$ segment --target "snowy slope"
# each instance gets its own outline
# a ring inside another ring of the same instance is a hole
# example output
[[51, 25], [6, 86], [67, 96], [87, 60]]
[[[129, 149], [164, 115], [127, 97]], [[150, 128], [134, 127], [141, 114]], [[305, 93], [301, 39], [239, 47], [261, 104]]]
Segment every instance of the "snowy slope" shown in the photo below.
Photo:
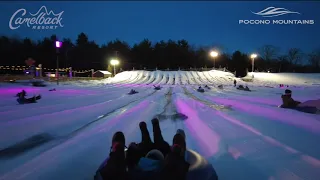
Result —
[[[293, 91], [294, 98], [303, 101], [314, 99], [320, 99], [319, 74], [270, 74], [255, 73], [255, 78], [253, 82], [243, 82], [228, 72], [216, 71], [195, 72], [183, 71], [128, 71], [117, 74], [114, 78], [97, 81], [78, 81], [58, 86], [53, 83], [46, 87], [41, 88], [18, 84], [0, 84], [0, 133], [0, 180], [9, 180], [22, 179], [26, 180], [43, 179], [47, 180], [66, 179], [92, 179], [95, 172], [99, 165], [108, 155], [113, 133], [120, 130], [126, 135], [127, 146], [132, 141], [139, 142], [141, 138], [138, 125], [141, 120], [146, 120], [152, 137], [151, 118], [156, 117], [161, 118], [161, 126], [164, 138], [170, 143], [177, 128], [185, 129], [188, 147], [198, 152], [212, 163], [217, 172], [220, 179], [227, 180], [242, 179], [291, 180], [300, 179], [317, 180], [320, 176], [320, 145], [318, 141], [320, 137], [320, 115], [308, 114], [286, 109], [276, 108], [281, 102], [280, 96], [283, 92], [284, 88], [278, 88], [279, 83], [288, 84]], [[27, 151], [13, 156], [8, 156], [3, 150], [30, 137], [41, 134], [49, 141]], [[14, 95], [23, 89], [31, 96], [40, 93], [43, 97], [37, 104], [17, 105]], [[238, 91], [233, 86], [233, 79], [237, 79], [238, 84], [247, 84], [253, 92]], [[211, 88], [202, 93], [197, 92], [196, 88], [201, 84], [208, 84]], [[152, 84], [160, 84], [165, 86], [159, 91], [154, 91]], [[179, 113], [185, 115], [187, 119], [172, 119]], [[128, 95], [129, 89], [135, 89], [140, 93], [133, 95]], [[220, 84], [224, 84], [223, 90], [216, 87]], [[47, 91], [55, 87], [58, 91]]]

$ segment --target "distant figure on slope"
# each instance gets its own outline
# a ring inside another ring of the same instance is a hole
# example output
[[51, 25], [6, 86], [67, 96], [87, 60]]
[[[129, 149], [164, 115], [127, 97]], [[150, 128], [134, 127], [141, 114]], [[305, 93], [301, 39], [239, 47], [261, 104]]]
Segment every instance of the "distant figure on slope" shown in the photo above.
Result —
[[41, 99], [41, 95], [35, 96], [34, 96], [31, 98], [26, 98], [25, 95], [26, 97], [26, 93], [23, 89], [23, 91], [17, 94], [19, 94], [18, 100], [17, 98], [17, 102], [20, 104], [24, 104], [35, 103], [37, 102], [37, 100]]
[[237, 82], [234, 78], [234, 87], [236, 87], [237, 83]]
[[247, 87], [249, 86], [244, 87], [243, 85], [240, 85], [236, 88], [239, 90], [248, 91], [252, 91]]
[[160, 90], [161, 89], [160, 85], [157, 86], [153, 85], [155, 89], [156, 90]]
[[204, 90], [200, 85], [199, 88], [196, 90], [199, 92], [204, 92]]
[[285, 92], [285, 94], [281, 96], [283, 104], [279, 107], [286, 108], [294, 108], [298, 106], [301, 102], [297, 101], [295, 101], [292, 97], [292, 91], [288, 89], [286, 89]]
[[219, 90], [220, 89], [223, 89], [223, 85], [218, 85]]
[[128, 94], [130, 95], [138, 93], [138, 92], [132, 89], [131, 89], [129, 93]]

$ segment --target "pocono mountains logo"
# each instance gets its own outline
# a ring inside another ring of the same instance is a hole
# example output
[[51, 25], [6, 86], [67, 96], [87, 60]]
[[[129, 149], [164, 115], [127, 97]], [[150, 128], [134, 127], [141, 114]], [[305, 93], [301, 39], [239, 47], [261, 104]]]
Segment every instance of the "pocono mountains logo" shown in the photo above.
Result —
[[[239, 20], [239, 24], [252, 25], [266, 25], [270, 24], [283, 25], [310, 25], [315, 24], [315, 21], [313, 20], [296, 20], [298, 19], [293, 20], [277, 19], [279, 18], [275, 19], [271, 19], [273, 20], [265, 19], [259, 19], [243, 20]], [[289, 14], [302, 15], [298, 12], [296, 12], [288, 10], [284, 8], [281, 8], [269, 7], [259, 12], [253, 12], [251, 11], [253, 14], [266, 18], [276, 17]]]
[[62, 20], [62, 15], [64, 11], [63, 11], [59, 13], [55, 14], [52, 10], [48, 12], [47, 8], [43, 5], [37, 12], [33, 14], [29, 12], [27, 15], [27, 9], [20, 9], [15, 12], [10, 19], [9, 24], [10, 29], [14, 30], [19, 28], [24, 24], [29, 28], [31, 28], [35, 30], [49, 30], [47, 29], [53, 30], [58, 28], [59, 27], [63, 27]]

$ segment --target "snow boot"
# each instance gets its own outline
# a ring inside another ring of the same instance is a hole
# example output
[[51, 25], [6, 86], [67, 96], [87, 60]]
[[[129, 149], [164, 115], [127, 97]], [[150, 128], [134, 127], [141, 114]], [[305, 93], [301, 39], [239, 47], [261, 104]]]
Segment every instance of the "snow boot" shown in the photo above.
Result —
[[109, 159], [107, 160], [107, 164], [101, 169], [100, 173], [103, 178], [103, 179], [114, 180], [125, 180], [126, 176], [126, 171], [125, 152], [124, 150], [125, 146], [125, 138], [123, 133], [121, 132], [116, 132], [113, 136], [112, 141], [112, 145], [110, 150]]
[[185, 153], [186, 149], [185, 134], [183, 130], [179, 129], [178, 128], [177, 132], [173, 138], [173, 145], [171, 149], [171, 151], [165, 159], [164, 164], [164, 176], [163, 178], [167, 180], [185, 180], [189, 169], [190, 164], [185, 161]]

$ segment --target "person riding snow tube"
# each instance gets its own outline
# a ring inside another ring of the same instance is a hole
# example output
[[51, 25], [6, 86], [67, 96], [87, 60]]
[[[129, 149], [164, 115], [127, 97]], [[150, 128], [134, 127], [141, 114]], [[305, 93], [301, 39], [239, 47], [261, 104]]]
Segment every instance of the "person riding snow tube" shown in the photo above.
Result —
[[179, 128], [173, 139], [173, 145], [171, 146], [163, 139], [158, 119], [153, 119], [152, 121], [154, 138], [154, 142], [152, 142], [145, 122], [140, 122], [139, 125], [142, 136], [142, 141], [138, 144], [132, 142], [125, 152], [125, 138], [122, 132], [116, 132], [113, 137], [111, 151], [109, 157], [101, 165], [98, 169], [94, 178], [96, 180], [120, 180], [163, 180], [161, 179], [170, 180], [195, 180], [199, 179], [206, 180], [217, 180], [218, 176], [212, 166], [202, 157], [194, 151], [186, 149], [185, 132]]
[[281, 95], [282, 101], [283, 102], [281, 106], [279, 107], [284, 108], [294, 108], [298, 106], [301, 102], [297, 101], [295, 101], [292, 97], [292, 91], [288, 89], [286, 89], [285, 92], [285, 94]]
[[236, 88], [239, 90], [247, 91], [251, 91], [247, 86], [245, 87], [242, 85], [240, 85]]
[[154, 86], [155, 91], [156, 90], [160, 90], [162, 88], [159, 86]]
[[247, 85], [244, 89], [244, 91], [251, 91], [248, 87]]
[[200, 86], [199, 87], [197, 90], [199, 92], [203, 92], [201, 93], [205, 92], [203, 88]]
[[205, 88], [209, 89], [211, 88], [207, 85], [205, 85]]
[[284, 95], [281, 95], [282, 100], [283, 104], [279, 107], [284, 108], [292, 109], [307, 113], [315, 114], [319, 112], [319, 110], [318, 108], [313, 106], [303, 105], [304, 104], [298, 101], [295, 101], [292, 97], [292, 91], [288, 89], [286, 89]]
[[219, 90], [220, 89], [223, 89], [223, 85], [218, 85]]
[[138, 93], [138, 92], [132, 89], [131, 89], [129, 93], [128, 94], [130, 95]]
[[37, 100], [41, 99], [41, 95], [37, 95], [39, 96], [34, 96], [31, 98], [19, 97], [17, 100], [17, 101], [19, 104], [23, 104], [36, 103], [37, 101]]

